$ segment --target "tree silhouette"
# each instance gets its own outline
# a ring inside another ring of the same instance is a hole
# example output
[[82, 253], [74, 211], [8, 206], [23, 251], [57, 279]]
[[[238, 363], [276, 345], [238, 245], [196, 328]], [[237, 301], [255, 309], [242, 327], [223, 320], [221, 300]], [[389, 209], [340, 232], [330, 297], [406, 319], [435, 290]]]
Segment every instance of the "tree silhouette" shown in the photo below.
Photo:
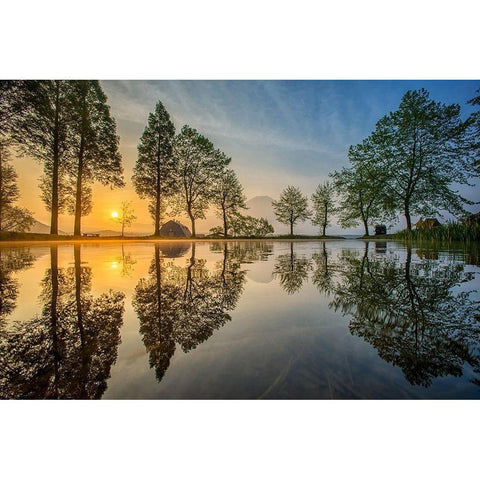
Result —
[[174, 155], [178, 164], [178, 180], [181, 192], [176, 197], [172, 213], [179, 213], [186, 212], [191, 222], [192, 237], [196, 237], [195, 223], [196, 219], [205, 218], [205, 214], [214, 194], [214, 185], [231, 159], [222, 152], [215, 149], [212, 143], [205, 137], [201, 135], [194, 129], [185, 125], [180, 133], [174, 139]]
[[140, 332], [149, 356], [150, 366], [154, 368], [158, 382], [162, 379], [169, 365], [177, 342], [186, 353], [206, 340], [219, 328], [231, 319], [228, 312], [234, 309], [241, 295], [245, 281], [245, 271], [241, 270], [240, 263], [229, 250], [227, 245], [223, 245], [223, 260], [217, 264], [215, 272], [210, 272], [206, 267], [204, 259], [195, 259], [195, 244], [193, 242], [191, 255], [186, 267], [176, 266], [171, 262], [165, 262], [160, 245], [156, 244], [148, 279], [141, 279], [137, 285], [133, 301], [133, 305], [140, 321]]
[[72, 164], [69, 168], [69, 178], [66, 190], [67, 211], [75, 216], [74, 225], [74, 235], [81, 236], [81, 217], [88, 214], [91, 209], [91, 185], [93, 181], [98, 181], [104, 185], [109, 185], [113, 188], [124, 186], [121, 156], [118, 150], [119, 138], [116, 133], [116, 124], [110, 113], [110, 108], [107, 103], [107, 98], [101, 87], [100, 82], [96, 80], [71, 81], [72, 99], [71, 149]]
[[290, 253], [280, 255], [276, 258], [273, 273], [274, 278], [278, 278], [283, 289], [290, 295], [299, 291], [304, 283], [308, 278], [308, 273], [312, 267], [310, 259], [299, 257], [294, 253], [293, 242], [290, 242]]
[[74, 245], [74, 267], [63, 269], [58, 267], [58, 254], [56, 245], [50, 248], [51, 264], [42, 282], [42, 292], [40, 299], [43, 304], [42, 313], [28, 321], [18, 322], [8, 331], [3, 333], [0, 345], [0, 398], [101, 398], [107, 386], [111, 365], [115, 362], [120, 338], [119, 330], [122, 323], [124, 294], [111, 291], [96, 298], [91, 295], [91, 268], [81, 264], [80, 245]]
[[51, 234], [58, 234], [58, 215], [65, 207], [64, 191], [65, 179], [68, 172], [68, 162], [70, 158], [70, 138], [69, 134], [73, 119], [72, 86], [69, 81], [61, 80], [25, 81], [26, 86], [22, 91], [22, 96], [26, 106], [20, 118], [15, 121], [12, 128], [12, 136], [20, 152], [40, 161], [44, 166], [44, 175], [42, 182], [43, 199], [51, 213]]
[[411, 247], [407, 249], [406, 259], [403, 263], [396, 255], [388, 254], [371, 258], [367, 247], [361, 259], [356, 253], [345, 250], [340, 257], [341, 278], [336, 286], [334, 298], [331, 304], [334, 308], [352, 316], [350, 331], [374, 346], [383, 359], [401, 368], [407, 380], [412, 384], [428, 387], [434, 378], [447, 375], [461, 376], [464, 362], [479, 367], [479, 357], [475, 350], [478, 346], [480, 330], [479, 302], [473, 300], [468, 290], [457, 293], [452, 289], [472, 279], [471, 274], [464, 272], [464, 264], [429, 260], [412, 261]]
[[159, 237], [162, 217], [166, 208], [162, 201], [175, 193], [178, 189], [176, 165], [176, 159], [173, 155], [173, 140], [175, 133], [175, 129], [168, 113], [160, 101], [156, 103], [155, 112], [149, 114], [148, 122], [141, 137], [138, 147], [138, 157], [136, 162], [132, 179], [137, 194], [142, 198], [147, 198], [150, 202], [149, 209], [154, 222], [154, 235]]

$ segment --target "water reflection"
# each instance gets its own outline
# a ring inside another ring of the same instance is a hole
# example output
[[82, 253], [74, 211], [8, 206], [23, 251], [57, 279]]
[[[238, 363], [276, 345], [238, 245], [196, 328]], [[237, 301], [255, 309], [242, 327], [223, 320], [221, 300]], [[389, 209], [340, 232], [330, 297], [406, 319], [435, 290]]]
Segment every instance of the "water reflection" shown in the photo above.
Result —
[[50, 264], [41, 283], [42, 289], [40, 300], [43, 306], [41, 314], [28, 321], [16, 322], [13, 327], [3, 333], [0, 345], [0, 397], [8, 398], [101, 398], [106, 388], [111, 366], [115, 362], [120, 338], [119, 330], [122, 323], [124, 293], [111, 291], [96, 298], [91, 295], [91, 268], [81, 264], [81, 245], [74, 245], [74, 267], [58, 268], [58, 246], [50, 246]]
[[289, 398], [355, 397], [360, 398], [439, 396], [480, 397], [480, 315], [478, 293], [473, 291], [478, 282], [478, 248], [442, 249], [430, 244], [406, 248], [391, 242], [229, 242], [183, 242], [117, 245], [71, 245], [44, 247], [0, 248], [0, 398], [101, 398], [107, 390], [111, 398], [131, 398], [133, 391], [146, 397], [207, 398], [253, 398], [261, 396]]
[[26, 248], [15, 248], [7, 250], [0, 249], [0, 329], [2, 329], [6, 320], [16, 307], [19, 290], [19, 282], [12, 274], [31, 267], [35, 260], [35, 256], [31, 254], [30, 249]]
[[350, 331], [375, 347], [381, 357], [392, 364], [400, 367], [405, 377], [411, 384], [428, 387], [434, 378], [448, 375], [461, 376], [464, 363], [478, 368], [479, 363], [478, 346], [480, 330], [479, 303], [473, 300], [469, 291], [454, 292], [454, 288], [472, 279], [473, 274], [465, 272], [463, 263], [453, 262], [435, 262], [431, 260], [439, 255], [420, 253], [420, 261], [412, 262], [412, 248], [407, 248], [405, 260], [401, 260], [397, 254], [369, 257], [367, 242], [363, 255], [359, 256], [357, 251], [344, 250], [339, 257], [341, 277], [334, 289], [334, 297], [331, 304], [335, 309], [351, 316]]
[[290, 241], [290, 253], [277, 256], [273, 273], [274, 278], [279, 279], [281, 286], [287, 294], [291, 295], [299, 291], [302, 287], [304, 283], [308, 278], [309, 272], [312, 267], [311, 260], [302, 256], [298, 256], [294, 251], [294, 243]]
[[136, 287], [133, 299], [133, 305], [140, 322], [140, 332], [149, 357], [150, 367], [154, 367], [158, 382], [162, 379], [169, 365], [177, 344], [187, 353], [209, 338], [216, 330], [232, 319], [229, 312], [234, 310], [241, 295], [246, 281], [246, 271], [241, 268], [242, 263], [263, 257], [267, 249], [262, 243], [250, 244], [248, 248], [239, 248], [238, 244], [218, 244], [212, 250], [222, 252], [222, 260], [218, 262], [213, 273], [206, 268], [206, 259], [196, 258], [196, 243], [191, 244], [191, 255], [185, 266], [178, 266], [171, 262], [167, 262], [160, 245], [156, 244], [148, 278], [140, 280]]

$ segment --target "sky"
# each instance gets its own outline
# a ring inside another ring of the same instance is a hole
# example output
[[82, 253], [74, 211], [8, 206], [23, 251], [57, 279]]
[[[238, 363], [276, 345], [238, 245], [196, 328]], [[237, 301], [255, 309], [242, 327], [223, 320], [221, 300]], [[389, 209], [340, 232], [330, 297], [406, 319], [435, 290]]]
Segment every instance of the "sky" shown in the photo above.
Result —
[[[248, 199], [262, 194], [277, 199], [285, 185], [295, 185], [310, 197], [318, 184], [328, 179], [328, 174], [348, 164], [347, 153], [349, 145], [360, 143], [371, 132], [380, 118], [397, 108], [404, 93], [410, 89], [427, 88], [433, 100], [460, 104], [463, 118], [467, 117], [474, 109], [466, 103], [480, 86], [480, 81], [284, 81], [121, 81], [110, 80], [101, 82], [117, 124], [127, 186], [121, 190], [111, 190], [98, 184], [94, 186], [93, 212], [82, 220], [84, 231], [103, 229], [119, 229], [110, 216], [111, 212], [118, 209], [122, 200], [131, 200], [138, 219], [130, 231], [144, 233], [152, 232], [152, 226], [147, 209], [147, 202], [138, 199], [132, 187], [131, 178], [136, 158], [138, 141], [147, 122], [148, 113], [154, 110], [156, 102], [160, 99], [169, 113], [178, 133], [186, 123], [196, 129], [232, 158], [231, 166], [237, 173]], [[42, 166], [27, 158], [18, 158], [16, 162], [22, 199], [18, 203], [34, 211], [36, 220], [49, 224], [49, 215], [39, 200], [40, 191], [38, 181], [42, 171]], [[210, 227], [220, 223], [210, 214], [206, 221], [199, 221], [197, 231], [206, 234]], [[462, 187], [460, 192], [472, 200], [480, 202], [480, 193], [477, 184], [474, 188]], [[69, 233], [73, 228], [73, 217], [61, 215], [60, 228]], [[360, 233], [361, 229], [342, 230], [334, 224], [329, 233]], [[298, 233], [314, 233], [312, 225], [304, 224], [298, 228]]]

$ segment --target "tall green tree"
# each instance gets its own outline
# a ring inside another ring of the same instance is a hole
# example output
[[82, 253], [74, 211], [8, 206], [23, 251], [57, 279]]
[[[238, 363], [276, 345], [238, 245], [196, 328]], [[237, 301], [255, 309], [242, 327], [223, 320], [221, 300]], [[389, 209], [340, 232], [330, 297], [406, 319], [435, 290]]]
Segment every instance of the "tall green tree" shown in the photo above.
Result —
[[308, 208], [308, 198], [302, 194], [299, 188], [292, 186], [287, 186], [282, 192], [278, 201], [273, 201], [272, 204], [277, 220], [282, 223], [290, 226], [290, 235], [293, 236], [293, 226], [299, 222], [303, 222], [312, 216]]
[[70, 81], [60, 80], [28, 81], [25, 88], [21, 93], [26, 106], [22, 115], [14, 124], [12, 135], [21, 153], [28, 155], [44, 164], [44, 179], [48, 179], [48, 189], [43, 190], [47, 208], [51, 211], [51, 217], [50, 234], [58, 234], [58, 214], [65, 206], [60, 202], [61, 186], [68, 172], [67, 164], [71, 156], [69, 132], [72, 126], [73, 119], [72, 86]]
[[350, 146], [348, 154], [350, 166], [332, 174], [334, 186], [340, 198], [337, 212], [340, 225], [344, 228], [356, 227], [360, 222], [363, 226], [365, 235], [369, 236], [369, 226], [375, 222], [386, 221], [393, 216], [393, 208], [389, 200], [390, 198], [385, 191], [387, 183], [387, 177], [390, 173], [383, 169], [375, 154], [375, 147], [371, 139], [367, 138], [361, 144]]
[[74, 226], [74, 235], [81, 236], [81, 217], [91, 212], [92, 202], [91, 185], [93, 181], [97, 181], [112, 188], [124, 186], [123, 171], [119, 150], [119, 138], [116, 132], [116, 124], [110, 113], [110, 108], [99, 81], [95, 80], [71, 81], [73, 116], [71, 132], [71, 148], [72, 164], [69, 168], [70, 186], [66, 188], [67, 208], [68, 212], [75, 215]]
[[238, 179], [235, 173], [232, 169], [226, 169], [219, 177], [214, 188], [214, 192], [213, 203], [216, 208], [218, 217], [222, 218], [223, 222], [223, 236], [227, 238], [230, 227], [231, 217], [240, 212], [240, 209], [246, 209], [246, 197], [243, 191], [243, 188]]
[[223, 153], [213, 147], [213, 143], [186, 124], [174, 141], [174, 154], [178, 167], [178, 180], [180, 187], [180, 192], [176, 197], [173, 212], [178, 213], [186, 212], [191, 222], [192, 237], [196, 237], [195, 220], [204, 218], [215, 192], [214, 187], [218, 178], [232, 160]]
[[162, 217], [165, 207], [163, 200], [176, 192], [178, 185], [176, 181], [176, 159], [173, 155], [173, 141], [175, 133], [175, 129], [168, 113], [160, 100], [156, 105], [154, 112], [149, 114], [147, 125], [144, 130], [138, 146], [138, 155], [132, 179], [137, 194], [142, 198], [146, 198], [150, 201], [149, 209], [154, 222], [154, 235], [159, 237]]
[[389, 173], [385, 192], [395, 210], [403, 212], [408, 230], [412, 228], [411, 215], [433, 215], [439, 211], [444, 210], [457, 215], [464, 213], [464, 205], [472, 203], [460, 195], [454, 188], [454, 184], [468, 184], [473, 173], [472, 164], [472, 155], [467, 140], [467, 124], [460, 119], [460, 106], [456, 104], [448, 105], [430, 99], [429, 94], [425, 89], [406, 92], [397, 110], [382, 118], [377, 124], [372, 136], [372, 140], [378, 148], [378, 163], [380, 168]]
[[311, 198], [313, 205], [313, 214], [312, 221], [313, 225], [319, 225], [322, 229], [322, 236], [326, 236], [326, 230], [327, 226], [330, 226], [331, 215], [336, 213], [335, 192], [335, 188], [333, 184], [328, 181], [318, 185], [316, 190]]

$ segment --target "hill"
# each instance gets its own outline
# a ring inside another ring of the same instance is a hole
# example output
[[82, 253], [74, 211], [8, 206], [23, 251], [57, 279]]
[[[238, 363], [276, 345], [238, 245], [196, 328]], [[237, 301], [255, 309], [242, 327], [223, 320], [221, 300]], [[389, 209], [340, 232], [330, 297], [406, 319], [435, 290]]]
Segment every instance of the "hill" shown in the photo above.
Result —
[[[50, 232], [50, 226], [47, 225], [35, 220], [35, 222], [28, 231], [29, 233], [42, 234], [49, 234]], [[58, 234], [61, 235], [68, 235], [67, 233], [59, 229]]]

